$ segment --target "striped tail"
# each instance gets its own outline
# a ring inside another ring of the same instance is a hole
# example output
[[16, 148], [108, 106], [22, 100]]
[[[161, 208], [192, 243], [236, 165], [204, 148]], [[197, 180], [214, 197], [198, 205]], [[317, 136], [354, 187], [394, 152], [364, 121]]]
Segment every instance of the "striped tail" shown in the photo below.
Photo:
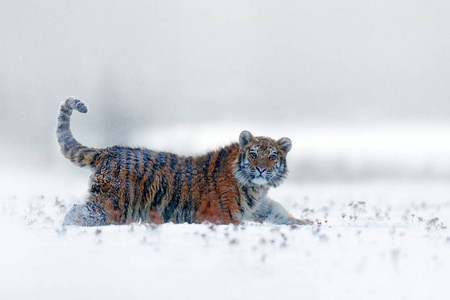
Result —
[[73, 97], [70, 97], [61, 104], [59, 115], [57, 121], [57, 138], [63, 155], [76, 165], [81, 166], [94, 166], [94, 160], [99, 149], [87, 147], [79, 143], [73, 136], [70, 127], [70, 118], [74, 108], [81, 113], [87, 113], [87, 106], [80, 100]]

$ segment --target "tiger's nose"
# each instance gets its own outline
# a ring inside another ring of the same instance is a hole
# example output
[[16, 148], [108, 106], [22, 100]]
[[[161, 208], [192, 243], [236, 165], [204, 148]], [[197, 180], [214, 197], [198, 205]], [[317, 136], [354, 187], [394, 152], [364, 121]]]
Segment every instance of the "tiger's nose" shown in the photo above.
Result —
[[266, 167], [262, 167], [256, 166], [257, 170], [262, 174], [267, 168]]

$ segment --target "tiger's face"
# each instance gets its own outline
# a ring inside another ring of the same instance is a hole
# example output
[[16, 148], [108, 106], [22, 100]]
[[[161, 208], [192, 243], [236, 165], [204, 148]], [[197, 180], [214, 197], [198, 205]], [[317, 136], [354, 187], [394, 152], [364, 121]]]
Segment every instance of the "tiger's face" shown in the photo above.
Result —
[[277, 141], [264, 137], [254, 137], [249, 131], [243, 131], [240, 135], [239, 140], [240, 146], [239, 155], [234, 172], [238, 180], [244, 185], [251, 183], [258, 185], [265, 185], [278, 186], [287, 175], [286, 156], [292, 146], [290, 138], [282, 138]]

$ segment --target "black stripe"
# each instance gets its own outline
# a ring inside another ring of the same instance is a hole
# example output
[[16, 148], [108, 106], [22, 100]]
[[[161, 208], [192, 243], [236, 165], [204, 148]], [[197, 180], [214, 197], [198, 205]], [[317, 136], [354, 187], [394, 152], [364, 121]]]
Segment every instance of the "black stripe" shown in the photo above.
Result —
[[127, 155], [126, 160], [126, 177], [125, 181], [126, 187], [125, 185], [124, 202], [124, 222], [126, 222], [128, 215], [128, 208], [130, 201], [130, 174], [131, 170], [130, 169], [130, 165], [133, 154], [132, 150], [128, 147], [126, 150]]
[[70, 156], [69, 158], [71, 162], [76, 163], [77, 159], [76, 161], [75, 157], [78, 152], [79, 151], [84, 148], [86, 148], [86, 147], [79, 144], [78, 145], [73, 147], [69, 150], [71, 150]]
[[[144, 210], [145, 206], [144, 201], [147, 197], [150, 191], [150, 188], [153, 183], [155, 177], [155, 173], [160, 170], [166, 165], [167, 161], [167, 153], [163, 152], [159, 152], [157, 156], [155, 157], [151, 172], [148, 179], [147, 180], [144, 185], [144, 191], [140, 207], [140, 209], [139, 209], [141, 213], [146, 213]], [[154, 200], [154, 194], [151, 200], [150, 198], [149, 200], [152, 204]], [[147, 152], [151, 152], [148, 150], [143, 150]], [[158, 183], [159, 187], [160, 183]]]
[[87, 109], [85, 105], [81, 100], [77, 99], [75, 100], [73, 105], [76, 110], [80, 112], [85, 113], [87, 112]]
[[85, 149], [81, 150], [78, 155], [78, 158], [76, 160], [76, 164], [82, 166], [86, 166], [86, 163], [84, 163], [84, 159], [86, 155], [87, 154], [92, 152], [95, 151], [95, 150], [85, 147]]
[[60, 113], [58, 117], [58, 121], [61, 122], [70, 122], [70, 115], [68, 115], [64, 113]]
[[220, 175], [221, 171], [221, 167], [222, 161], [226, 160], [226, 158], [228, 154], [227, 150], [224, 148], [219, 152], [214, 165], [214, 168], [212, 172], [212, 180], [216, 194], [218, 197], [218, 199], [221, 211], [224, 209], [222, 199], [218, 190], [217, 183], [217, 177]]
[[183, 200], [185, 201], [184, 202], [182, 210], [182, 214], [181, 218], [176, 221], [180, 222], [178, 223], [185, 222], [191, 223], [192, 221], [191, 215], [192, 195], [192, 183], [193, 169], [192, 162], [193, 158], [192, 157], [188, 157], [185, 161], [185, 167], [186, 169], [185, 174], [187, 181], [188, 194], [188, 198]]
[[242, 153], [240, 153], [239, 156], [238, 161], [238, 165], [241, 166], [242, 164], [242, 162], [244, 158], [244, 154]]
[[133, 218], [136, 218], [136, 206], [137, 200], [139, 197], [138, 192], [139, 184], [142, 179], [142, 174], [139, 173], [139, 169], [141, 162], [139, 156], [140, 158], [140, 153], [142, 153], [142, 149], [134, 149], [135, 161], [135, 172], [134, 185], [135, 183], [134, 190], [134, 199], [130, 199], [131, 203], [131, 207], [132, 213]]
[[67, 139], [66, 141], [66, 145], [70, 147], [68, 148], [71, 148], [78, 144], [78, 143], [73, 136], [74, 135], [70, 135]]
[[217, 188], [216, 181], [217, 183], [217, 178], [220, 173], [220, 169], [222, 161], [223, 160], [225, 160], [227, 155], [227, 152], [225, 148], [224, 148], [222, 149], [221, 149], [215, 161], [214, 168], [212, 172], [212, 181], [215, 188]]
[[167, 162], [167, 153], [163, 152], [159, 152], [156, 158], [156, 159], [159, 163], [159, 169], [163, 169]]
[[[155, 175], [156, 172], [162, 169], [163, 169], [167, 162], [167, 154], [163, 152], [159, 152], [155, 159], [150, 176], [146, 183], [147, 187], [146, 190], [148, 191], [149, 188], [153, 182]], [[158, 186], [162, 183], [158, 182], [157, 184]], [[155, 199], [150, 199], [151, 202], [155, 201], [153, 200]]]
[[173, 184], [173, 192], [172, 197], [169, 201], [162, 214], [162, 216], [164, 220], [164, 222], [168, 222], [172, 219], [172, 215], [175, 210], [177, 207], [180, 201], [181, 195], [182, 183], [183, 183], [181, 179], [182, 173], [182, 165], [183, 164], [179, 163], [178, 168], [175, 174]]
[[87, 148], [83, 150], [80, 154], [78, 158], [77, 163], [80, 165], [85, 165], [87, 164], [82, 162], [84, 161], [87, 154], [97, 151], [94, 149], [85, 147]]
[[[120, 146], [115, 146], [111, 148], [114, 152], [114, 158], [113, 158], [116, 162], [117, 164], [115, 168], [115, 170], [110, 170], [109, 174], [112, 174], [113, 177], [118, 178], [119, 176], [120, 171], [123, 167], [124, 160], [123, 155], [123, 148], [122, 150]], [[113, 194], [120, 195], [120, 191], [121, 187], [119, 182], [118, 187], [117, 184], [112, 188], [116, 189], [117, 193], [112, 193], [109, 195], [111, 198], [113, 204], [114, 210], [118, 211], [122, 210], [121, 209], [119, 205], [119, 199], [113, 196], [115, 195]], [[113, 174], [113, 172], [115, 173], [117, 174]]]
[[211, 159], [214, 153], [213, 151], [210, 152], [205, 155], [207, 156], [200, 157], [197, 161], [197, 176], [199, 195], [194, 208], [195, 212], [198, 208], [200, 204], [200, 200], [201, 200], [204, 194], [207, 195], [209, 190], [209, 186], [208, 181], [209, 183], [208, 171]]
[[[90, 163], [91, 166], [95, 166], [95, 165], [98, 160], [100, 156], [100, 154], [104, 153], [104, 151], [102, 150], [98, 151], [93, 155], [93, 156]], [[94, 151], [96, 151], [95, 149]]]
[[[153, 175], [154, 169], [152, 165], [152, 169], [150, 172], [149, 176], [145, 182], [143, 188], [143, 193], [141, 199], [139, 210], [140, 215], [148, 213], [144, 211], [146, 199], [150, 191], [149, 188], [153, 180]], [[144, 177], [149, 171], [149, 165], [152, 159], [151, 158], [152, 151], [145, 149], [143, 150], [144, 158]], [[135, 200], [135, 204], [136, 206], [136, 201], [137, 197]]]
[[59, 124], [57, 130], [59, 132], [65, 132], [70, 130], [70, 125], [69, 123], [65, 123], [63, 124]]
[[61, 143], [63, 143], [67, 145], [71, 145], [76, 144], [76, 142], [74, 138], [70, 132], [66, 132], [62, 134], [58, 140]]
[[140, 149], [134, 149], [135, 161], [135, 173], [136, 175], [140, 175], [139, 172], [140, 162], [141, 164], [140, 160], [140, 156], [139, 154], [141, 153]]
[[237, 197], [236, 202], [237, 200], [237, 204], [239, 208], [239, 210], [241, 217], [244, 215], [244, 209], [241, 205], [241, 192], [238, 185], [235, 185]]
[[178, 156], [175, 154], [170, 154], [170, 166], [171, 172], [174, 172], [178, 162]]
[[[186, 170], [185, 173], [187, 181], [189, 191], [191, 192], [192, 186], [193, 167], [192, 164], [193, 158], [191, 157], [187, 157], [185, 161], [185, 166]], [[190, 197], [192, 197], [191, 195]]]
[[254, 206], [254, 201], [255, 201], [253, 197], [252, 196], [248, 194], [248, 190], [246, 186], [242, 186], [242, 189], [244, 193], [246, 200], [247, 203], [250, 208]]
[[74, 147], [78, 144], [75, 139], [74, 139], [72, 135], [71, 135], [67, 137], [66, 138], [63, 142], [64, 147], [63, 148], [64, 152], [67, 153]]
[[237, 200], [236, 198], [237, 202], [237, 204], [240, 208], [241, 206], [241, 195], [239, 189], [239, 188], [236, 184], [235, 188], [236, 186]]
[[285, 157], [281, 157], [280, 160], [280, 166], [282, 169], [282, 174], [286, 173], [287, 167], [286, 169], [287, 164], [286, 163], [286, 159]]
[[158, 188], [156, 192], [150, 207], [151, 207], [152, 211], [154, 209], [157, 209], [161, 204], [162, 200], [166, 194], [168, 190], [168, 183], [165, 175], [164, 174], [161, 178], [161, 180], [159, 183]]
[[60, 109], [60, 112], [64, 114], [66, 114], [70, 116], [72, 113], [73, 109], [71, 107], [64, 105], [62, 105]]

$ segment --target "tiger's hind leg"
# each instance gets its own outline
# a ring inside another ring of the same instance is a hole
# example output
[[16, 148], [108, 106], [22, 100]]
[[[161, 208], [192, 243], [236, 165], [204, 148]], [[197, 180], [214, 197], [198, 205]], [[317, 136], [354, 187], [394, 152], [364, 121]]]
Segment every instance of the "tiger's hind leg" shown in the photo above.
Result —
[[99, 206], [92, 202], [87, 202], [87, 203], [80, 205], [75, 204], [66, 215], [62, 225], [65, 226], [98, 226], [107, 225], [105, 214], [103, 209]]

